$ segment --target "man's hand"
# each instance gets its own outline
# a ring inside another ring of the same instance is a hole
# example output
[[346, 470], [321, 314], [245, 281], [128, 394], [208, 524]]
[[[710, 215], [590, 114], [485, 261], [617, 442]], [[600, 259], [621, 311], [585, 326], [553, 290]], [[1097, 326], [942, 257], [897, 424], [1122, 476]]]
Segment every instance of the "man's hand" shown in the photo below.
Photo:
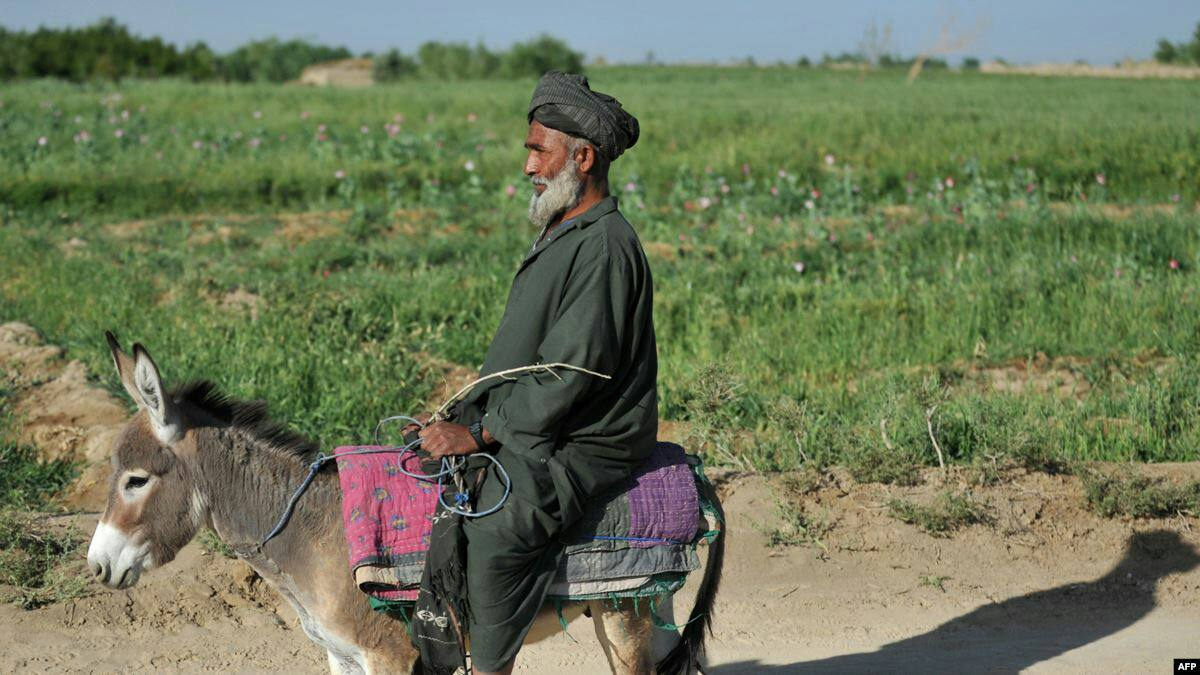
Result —
[[404, 436], [413, 431], [417, 431], [427, 424], [432, 417], [432, 413], [421, 413], [416, 415], [414, 419], [419, 421], [421, 425], [410, 423], [404, 426], [401, 430], [401, 435]]
[[475, 441], [467, 427], [449, 422], [438, 422], [421, 430], [419, 435], [423, 440], [422, 449], [429, 453], [432, 457], [438, 458], [446, 456], [465, 455], [477, 452], [477, 446]]

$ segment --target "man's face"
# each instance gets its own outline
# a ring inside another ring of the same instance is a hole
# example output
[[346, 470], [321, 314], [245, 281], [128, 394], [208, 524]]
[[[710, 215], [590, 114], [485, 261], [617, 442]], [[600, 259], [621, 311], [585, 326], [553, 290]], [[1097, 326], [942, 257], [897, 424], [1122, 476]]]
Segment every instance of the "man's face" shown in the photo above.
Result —
[[536, 120], [530, 123], [525, 143], [528, 153], [524, 169], [525, 174], [531, 178], [536, 194], [541, 195], [546, 188], [545, 183], [557, 175], [569, 159], [569, 153], [566, 135], [556, 130], [550, 129]]
[[533, 225], [543, 228], [556, 221], [566, 212], [578, 204], [582, 194], [584, 183], [575, 158], [571, 155], [567, 136], [561, 132], [546, 127], [535, 121], [531, 125], [525, 144], [529, 151], [524, 171], [529, 177], [534, 190], [529, 206], [529, 219]]

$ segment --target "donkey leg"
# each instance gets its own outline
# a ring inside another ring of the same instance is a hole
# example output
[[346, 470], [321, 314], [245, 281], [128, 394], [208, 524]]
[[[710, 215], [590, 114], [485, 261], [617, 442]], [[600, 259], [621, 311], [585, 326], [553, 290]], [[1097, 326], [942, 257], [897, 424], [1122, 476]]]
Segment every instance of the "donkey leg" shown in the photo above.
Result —
[[621, 600], [615, 610], [611, 603], [601, 600], [595, 600], [590, 603], [595, 630], [614, 675], [652, 675], [655, 663], [651, 649], [652, 635], [654, 628], [649, 613], [648, 602], [646, 607], [635, 608], [631, 600]]

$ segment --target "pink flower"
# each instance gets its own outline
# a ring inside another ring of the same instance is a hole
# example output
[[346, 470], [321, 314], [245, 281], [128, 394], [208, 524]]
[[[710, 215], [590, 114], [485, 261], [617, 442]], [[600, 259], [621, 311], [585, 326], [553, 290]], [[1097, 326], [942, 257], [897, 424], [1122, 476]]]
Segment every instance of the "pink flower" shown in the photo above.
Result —
[[779, 191], [778, 187], [773, 185], [770, 189], [770, 193], [774, 196], [778, 196], [779, 195]]
[[744, 176], [749, 176], [751, 171], [749, 163], [743, 163], [741, 169]]
[[803, 274], [806, 269], [806, 266], [804, 262], [798, 261], [792, 264], [792, 267], [795, 272]]
[[1180, 262], [1176, 259], [1171, 259], [1169, 262], [1169, 269], [1176, 270], [1180, 269]]
[[124, 120], [128, 120], [130, 116], [129, 110], [128, 109], [124, 109], [121, 113], [121, 118]]
[[835, 243], [837, 240], [836, 234], [832, 232], [830, 232], [827, 237], [827, 240], [831, 243]]
[[45, 136], [40, 136], [37, 140], [37, 145], [39, 146], [43, 146], [47, 145], [49, 139]]
[[1032, 194], [1036, 191], [1036, 187], [1034, 183], [1030, 183], [1026, 185], [1026, 190], [1027, 194]]
[[944, 183], [946, 188], [954, 188], [955, 184], [954, 178], [949, 176], [945, 178]]
[[1178, 193], [1174, 193], [1169, 197], [1170, 201], [1174, 203], [1178, 203], [1181, 199], [1181, 195]]
[[467, 122], [472, 123], [476, 122], [478, 118], [475, 112], [469, 112], [466, 117]]
[[401, 124], [404, 120], [404, 116], [400, 113], [396, 113], [393, 117], [393, 121], [397, 124]]
[[624, 188], [625, 192], [635, 192], [637, 189], [637, 185], [634, 181], [630, 181], [625, 184]]
[[123, 137], [125, 133], [123, 129], [119, 128], [114, 131], [114, 137], [119, 138], [117, 139], [123, 138]]
[[399, 133], [400, 129], [399, 125], [388, 123], [390, 124], [385, 125], [385, 131], [389, 137], [394, 137]]
[[199, 150], [203, 148], [204, 143], [200, 140], [194, 140], [192, 144], [192, 146], [195, 150]]
[[370, 130], [369, 126], [363, 124], [360, 128], [360, 132], [363, 134], [368, 134]]
[[327, 136], [323, 133], [319, 133], [316, 138], [319, 142], [323, 142], [327, 140]]
[[1119, 267], [1114, 269], [1114, 277], [1119, 279], [1122, 275], [1122, 271]]
[[505, 194], [510, 198], [515, 195], [517, 190], [515, 186], [510, 184], [505, 187]]
[[822, 195], [822, 193], [817, 189], [812, 189], [810, 193], [811, 197], [814, 199], [819, 199]]
[[260, 145], [262, 141], [259, 138], [256, 137], [249, 139], [248, 144], [251, 149], [257, 149]]
[[235, 140], [240, 140], [243, 136], [242, 132], [238, 131], [234, 131], [236, 132], [232, 135]]
[[307, 111], [302, 111], [299, 116], [300, 120], [305, 120], [309, 119], [310, 115], [311, 114]]
[[318, 132], [324, 132], [328, 129], [327, 128], [326, 124], [322, 123], [318, 125]]
[[778, 171], [778, 176], [781, 178], [786, 178], [788, 174], [787, 173], [785, 169], [781, 168]]
[[254, 110], [256, 111], [253, 111], [252, 115], [254, 119], [261, 119], [262, 117], [262, 112], [258, 110]]
[[687, 235], [682, 233], [678, 235], [678, 238], [680, 242], [686, 242], [687, 240]]
[[1098, 185], [1102, 186], [1106, 186], [1106, 178], [1105, 174], [1101, 173], [1097, 173], [1095, 176], [1095, 180]]
[[723, 194], [727, 194], [730, 192], [730, 188], [728, 184], [724, 183], [722, 183], [719, 188], [721, 193]]
[[874, 238], [873, 232], [868, 231], [866, 235], [866, 240], [870, 242], [870, 241], [874, 241], [875, 237]]
[[345, 178], [346, 174], [344, 170], [340, 169], [334, 172], [334, 178], [340, 180]]
[[745, 222], [746, 218], [747, 218], [746, 214], [743, 212], [739, 212], [738, 217], [739, 222]]
[[824, 161], [827, 166], [833, 166], [836, 161], [834, 154], [826, 154], [824, 157]]

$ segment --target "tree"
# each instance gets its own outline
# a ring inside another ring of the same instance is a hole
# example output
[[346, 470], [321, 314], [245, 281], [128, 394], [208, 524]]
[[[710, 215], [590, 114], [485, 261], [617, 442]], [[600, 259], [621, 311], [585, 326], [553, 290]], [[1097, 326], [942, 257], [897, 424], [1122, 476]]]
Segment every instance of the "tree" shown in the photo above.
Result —
[[1180, 57], [1179, 50], [1175, 44], [1166, 39], [1160, 39], [1156, 50], [1154, 53], [1154, 58], [1158, 63], [1169, 64], [1176, 63]]
[[511, 77], [539, 77], [549, 70], [558, 70], [566, 72], [579, 73], [583, 71], [583, 54], [572, 50], [566, 43], [547, 34], [543, 34], [531, 41], [514, 44], [504, 57], [504, 73]]
[[394, 48], [375, 58], [373, 68], [373, 77], [375, 82], [394, 82], [414, 75], [418, 72], [419, 66], [415, 59], [403, 54]]

